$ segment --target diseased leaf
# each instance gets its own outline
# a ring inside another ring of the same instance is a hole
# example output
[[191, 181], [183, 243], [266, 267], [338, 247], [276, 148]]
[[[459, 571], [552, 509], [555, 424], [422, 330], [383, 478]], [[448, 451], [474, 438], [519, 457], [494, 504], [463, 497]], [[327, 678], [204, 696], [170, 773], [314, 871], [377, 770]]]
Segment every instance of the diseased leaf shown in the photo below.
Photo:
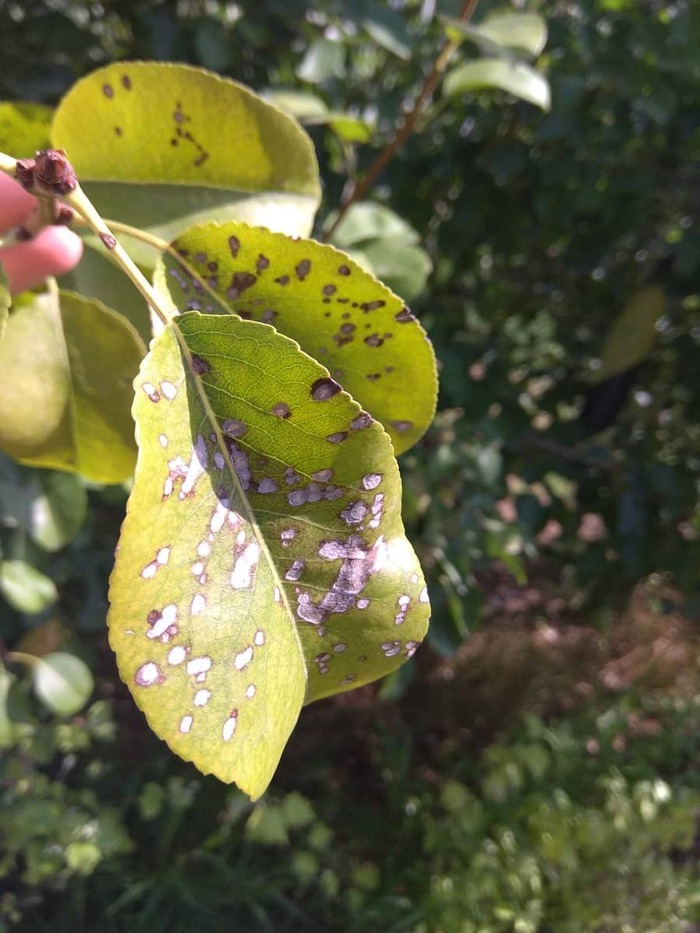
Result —
[[95, 482], [118, 483], [131, 476], [135, 460], [132, 423], [129, 412], [132, 395], [131, 382], [146, 349], [134, 329], [125, 319], [100, 303], [69, 292], [28, 294], [20, 298], [9, 318], [0, 347], [0, 447], [12, 457], [28, 465], [50, 467], [79, 473]]
[[331, 377], [323, 367], [271, 327], [232, 316], [187, 314], [178, 319], [186, 354], [172, 326], [155, 339], [135, 383], [134, 414], [140, 453], [110, 586], [109, 636], [123, 677], [153, 728], [180, 756], [257, 798], [265, 791], [303, 703], [366, 683], [388, 673], [414, 652], [425, 634], [428, 612], [427, 595], [420, 567], [402, 527], [400, 478], [389, 437]]
[[544, 110], [550, 110], [550, 91], [548, 82], [539, 72], [523, 62], [512, 62], [502, 58], [483, 58], [457, 66], [446, 75], [443, 85], [443, 93], [446, 98], [453, 98], [475, 90], [492, 89], [501, 89]]
[[80, 711], [87, 702], [94, 688], [94, 682], [89, 669], [84, 662], [75, 656], [64, 652], [55, 652], [37, 660], [32, 669], [34, 690], [44, 705], [59, 715], [72, 715]]
[[172, 244], [206, 285], [206, 289], [169, 255], [164, 257], [165, 274], [160, 271], [158, 281], [162, 290], [167, 289], [179, 309], [237, 313], [241, 317], [273, 324], [276, 329], [297, 341], [304, 351], [320, 361], [337, 381], [389, 432], [397, 454], [409, 449], [423, 434], [433, 419], [438, 388], [433, 351], [421, 326], [399, 298], [348, 257], [329, 246], [312, 241], [303, 241], [236, 223], [210, 224], [190, 229]]
[[[67, 150], [85, 191], [103, 216], [125, 222], [169, 240], [194, 223], [205, 220], [234, 218], [299, 235], [308, 235], [319, 203], [320, 189], [316, 159], [310, 139], [297, 122], [243, 86], [197, 67], [150, 62], [119, 62], [97, 70], [75, 84], [58, 106], [53, 127], [53, 145]], [[152, 268], [154, 253], [139, 241], [124, 237], [122, 241], [135, 261]]]
[[12, 745], [15, 737], [13, 725], [9, 715], [8, 704], [10, 688], [15, 678], [1, 663], [0, 666], [0, 749], [6, 749]]
[[50, 144], [50, 133], [53, 108], [45, 105], [35, 103], [2, 101], [0, 105], [0, 150], [16, 158], [34, 157], [35, 151], [48, 148]]

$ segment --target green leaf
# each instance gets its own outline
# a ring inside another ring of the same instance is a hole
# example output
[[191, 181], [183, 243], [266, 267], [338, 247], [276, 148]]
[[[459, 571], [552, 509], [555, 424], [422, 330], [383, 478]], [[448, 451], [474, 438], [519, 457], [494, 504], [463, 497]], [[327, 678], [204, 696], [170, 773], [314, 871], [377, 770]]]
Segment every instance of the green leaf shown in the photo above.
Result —
[[2, 560], [0, 564], [0, 592], [9, 604], [19, 611], [31, 615], [39, 613], [57, 600], [57, 592], [54, 582], [30, 564], [20, 560]]
[[[234, 218], [299, 235], [309, 233], [320, 198], [318, 170], [312, 143], [297, 122], [243, 86], [202, 69], [161, 63], [121, 62], [96, 70], [76, 84], [58, 105], [53, 128], [53, 146], [65, 148], [89, 197], [103, 216], [125, 222], [169, 240], [194, 223], [206, 220]], [[134, 261], [152, 268], [155, 254], [137, 240], [122, 238]]]
[[145, 350], [134, 328], [123, 318], [100, 303], [69, 292], [26, 295], [18, 302], [9, 318], [0, 348], [0, 447], [12, 457], [29, 465], [51, 467], [76, 472], [96, 482], [118, 483], [132, 475], [135, 458], [133, 427], [129, 413], [132, 394], [131, 383]]
[[659, 286], [648, 286], [635, 292], [626, 306], [613, 323], [605, 340], [601, 354], [601, 366], [596, 371], [591, 383], [598, 384], [621, 372], [631, 369], [644, 361], [651, 352], [656, 341], [656, 324], [666, 310], [667, 300], [664, 292]]
[[429, 610], [420, 566], [406, 538], [400, 518], [401, 490], [398, 470], [388, 435], [329, 376], [328, 371], [270, 326], [233, 317], [193, 313], [178, 318], [185, 354], [172, 327], [156, 338], [137, 378], [134, 408], [140, 454], [110, 586], [109, 631], [120, 672], [156, 733], [180, 756], [257, 798], [265, 791], [303, 703], [367, 683], [390, 672], [412, 654], [424, 636]]
[[547, 38], [547, 28], [545, 20], [538, 14], [507, 11], [492, 14], [477, 25], [467, 24], [449, 16], [442, 17], [452, 32], [466, 37], [491, 50], [493, 45], [524, 52], [532, 56], [538, 56], [544, 49]]
[[367, 15], [358, 20], [374, 41], [388, 51], [405, 61], [409, 60], [411, 56], [410, 38], [407, 30], [405, 18], [399, 13], [380, 4], [376, 4]]
[[23, 528], [34, 542], [46, 551], [57, 551], [74, 539], [83, 524], [87, 510], [87, 495], [84, 485], [76, 476], [63, 472], [43, 471], [27, 469], [0, 455], [0, 502], [2, 506], [3, 522], [7, 525]]
[[533, 68], [521, 62], [511, 62], [501, 58], [483, 58], [478, 60], [459, 65], [448, 73], [443, 84], [443, 92], [446, 98], [454, 98], [473, 91], [498, 88], [539, 107], [544, 110], [550, 110], [550, 93], [548, 81]]
[[33, 684], [35, 692], [44, 705], [59, 715], [72, 715], [80, 711], [86, 704], [94, 688], [93, 678], [86, 664], [74, 655], [63, 652], [56, 652], [37, 659], [32, 668]]
[[339, 383], [390, 433], [397, 454], [409, 449], [423, 434], [432, 420], [436, 404], [437, 380], [432, 348], [419, 324], [398, 297], [344, 254], [327, 245], [300, 240], [235, 223], [206, 225], [189, 230], [173, 244], [206, 284], [208, 292], [168, 255], [164, 259], [166, 274], [158, 273], [159, 287], [168, 289], [179, 310], [228, 311], [249, 319], [272, 323], [279, 331], [296, 340], [305, 351], [323, 363]]
[[297, 119], [303, 121], [308, 118], [324, 118], [329, 112], [328, 108], [324, 101], [315, 93], [294, 88], [272, 88], [264, 92], [264, 98], [284, 112]]
[[15, 732], [12, 721], [9, 714], [8, 705], [10, 687], [15, 679], [13, 675], [0, 663], [0, 749], [5, 749], [12, 745], [15, 737]]
[[50, 144], [50, 133], [53, 108], [41, 104], [22, 102], [0, 102], [0, 150], [16, 158], [33, 157], [37, 150], [46, 149]]
[[297, 69], [297, 75], [300, 80], [315, 84], [321, 84], [333, 79], [343, 79], [346, 73], [344, 46], [337, 42], [324, 38], [320, 38], [311, 43], [306, 52], [302, 61]]
[[[385, 205], [365, 200], [351, 206], [333, 235], [333, 243], [342, 249], [350, 249], [377, 240], [384, 240], [390, 245], [397, 242], [407, 245], [417, 245], [420, 241], [420, 235], [406, 220]], [[328, 219], [329, 225], [333, 222], [337, 214], [332, 214]]]

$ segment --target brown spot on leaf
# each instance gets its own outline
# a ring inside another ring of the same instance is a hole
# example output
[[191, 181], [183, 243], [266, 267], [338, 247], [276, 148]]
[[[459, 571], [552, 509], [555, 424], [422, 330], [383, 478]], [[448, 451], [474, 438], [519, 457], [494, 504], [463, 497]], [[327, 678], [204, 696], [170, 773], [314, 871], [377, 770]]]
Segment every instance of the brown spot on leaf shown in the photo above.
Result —
[[346, 265], [344, 264], [338, 267], [338, 274], [345, 276], [349, 276], [351, 273], [351, 269]]
[[101, 233], [100, 238], [105, 247], [110, 251], [114, 249], [117, 243], [116, 239], [113, 235], [106, 233]]
[[232, 276], [231, 283], [226, 293], [229, 299], [234, 300], [239, 297], [242, 292], [253, 285], [257, 282], [257, 277], [251, 273], [247, 272], [237, 272]]
[[403, 433], [412, 429], [414, 426], [413, 422], [406, 420], [395, 420], [390, 422], [391, 426], [399, 433]]
[[341, 386], [334, 380], [327, 377], [321, 377], [314, 382], [311, 387], [311, 396], [314, 401], [324, 401], [331, 398], [341, 391]]
[[334, 444], [339, 444], [345, 441], [348, 436], [348, 432], [344, 431], [329, 434], [326, 438], [327, 441]]
[[284, 286], [288, 284], [291, 278], [287, 275], [283, 275], [275, 279], [276, 283], [281, 285]]
[[284, 402], [278, 402], [272, 407], [271, 411], [275, 416], [286, 419], [291, 416], [291, 411], [288, 405]]
[[297, 277], [300, 281], [304, 281], [308, 275], [310, 271], [311, 267], [311, 261], [307, 259], [301, 261], [297, 264], [295, 268], [295, 272]]
[[369, 346], [373, 347], [377, 347], [381, 346], [384, 342], [383, 338], [381, 338], [376, 332], [366, 337], [364, 342]]
[[114, 89], [109, 83], [105, 83], [102, 87], [102, 92], [106, 98], [111, 99], [114, 97]]
[[120, 126], [116, 126], [115, 125], [114, 130], [116, 136], [121, 137], [123, 132], [121, 127]]
[[386, 302], [383, 300], [374, 300], [374, 301], [362, 303], [360, 306], [365, 313], [373, 311], [381, 308], [385, 306]]
[[337, 291], [337, 287], [332, 284], [328, 284], [323, 287], [322, 291], [325, 296], [329, 296], [333, 295]]
[[237, 258], [241, 245], [240, 240], [235, 235], [231, 235], [228, 239], [228, 244], [229, 250], [233, 258]]
[[258, 258], [256, 263], [256, 267], [258, 272], [262, 272], [268, 268], [270, 264], [270, 260], [264, 255], [260, 254]]
[[226, 419], [221, 426], [222, 432], [227, 436], [233, 438], [241, 437], [247, 433], [248, 429], [247, 425], [243, 422], [237, 419]]
[[395, 315], [395, 320], [400, 323], [406, 323], [413, 322], [416, 320], [414, 316], [405, 305], [400, 312]]
[[127, 75], [123, 75], [121, 79], [121, 83], [125, 90], [132, 90], [132, 83], [131, 78]]
[[192, 355], [192, 367], [195, 374], [200, 375], [208, 373], [211, 368], [209, 363], [203, 358], [197, 355]]

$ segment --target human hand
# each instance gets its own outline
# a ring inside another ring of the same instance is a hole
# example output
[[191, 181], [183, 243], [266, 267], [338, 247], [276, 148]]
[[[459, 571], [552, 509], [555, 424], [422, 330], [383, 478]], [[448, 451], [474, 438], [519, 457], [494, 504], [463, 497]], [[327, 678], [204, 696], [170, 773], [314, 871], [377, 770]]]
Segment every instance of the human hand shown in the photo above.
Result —
[[[32, 238], [0, 249], [0, 260], [9, 279], [11, 293], [15, 294], [37, 285], [47, 277], [62, 274], [69, 271], [76, 265], [82, 254], [82, 240], [65, 226], [47, 226]], [[37, 207], [37, 200], [5, 174], [0, 173], [0, 235], [26, 222]]]

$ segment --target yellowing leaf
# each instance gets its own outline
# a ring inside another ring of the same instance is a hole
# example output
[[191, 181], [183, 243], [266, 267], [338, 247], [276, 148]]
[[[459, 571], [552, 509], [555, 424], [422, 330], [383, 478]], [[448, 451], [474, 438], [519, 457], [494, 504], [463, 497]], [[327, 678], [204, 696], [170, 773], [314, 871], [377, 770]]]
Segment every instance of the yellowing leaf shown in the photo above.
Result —
[[227, 311], [248, 319], [271, 323], [276, 329], [297, 341], [305, 352], [319, 360], [337, 381], [389, 432], [397, 454], [406, 450], [422, 436], [433, 418], [437, 393], [437, 379], [433, 351], [421, 326], [399, 298], [346, 255], [329, 246], [307, 240], [298, 240], [241, 224], [210, 224], [189, 229], [173, 245], [199, 277], [195, 280], [187, 270], [167, 255], [164, 260], [165, 273], [157, 277], [162, 290], [167, 289], [179, 310]]
[[659, 286], [647, 286], [636, 291], [624, 309], [614, 321], [606, 338], [601, 354], [601, 366], [596, 372], [591, 384], [599, 384], [616, 374], [632, 368], [642, 362], [650, 354], [656, 339], [656, 325], [666, 308], [666, 295]]
[[[191, 224], [203, 220], [235, 218], [300, 235], [309, 233], [320, 195], [317, 164], [311, 141], [297, 122], [243, 86], [196, 67], [149, 62], [120, 62], [95, 71], [77, 83], [58, 105], [53, 128], [53, 145], [66, 149], [84, 188], [102, 215], [143, 228], [169, 241]], [[136, 241], [125, 240], [133, 259], [146, 265], [153, 263], [153, 254]]]
[[0, 150], [16, 158], [33, 157], [37, 150], [46, 149], [50, 144], [50, 133], [53, 108], [36, 103], [0, 101]]
[[425, 634], [428, 612], [427, 592], [417, 559], [405, 536], [400, 516], [402, 488], [389, 436], [331, 377], [328, 371], [271, 327], [232, 316], [188, 313], [157, 337], [136, 381], [134, 409], [139, 447], [138, 465], [110, 585], [109, 632], [121, 674], [154, 729], [180, 756], [257, 798], [266, 789], [303, 703], [366, 683], [393, 670], [415, 651]]
[[9, 318], [0, 345], [0, 448], [17, 460], [33, 466], [53, 467], [79, 473], [95, 482], [116, 483], [130, 477], [134, 464], [133, 424], [129, 415], [133, 379], [145, 348], [130, 323], [101, 304], [67, 292], [57, 294], [28, 294], [19, 299]]

